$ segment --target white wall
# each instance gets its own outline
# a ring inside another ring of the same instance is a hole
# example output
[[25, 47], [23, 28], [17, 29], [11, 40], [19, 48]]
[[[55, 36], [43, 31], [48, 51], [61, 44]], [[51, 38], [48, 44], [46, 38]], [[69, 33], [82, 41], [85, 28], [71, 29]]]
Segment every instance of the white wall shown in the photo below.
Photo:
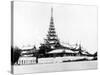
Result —
[[[10, 20], [11, 17], [10, 12], [10, 0], [0, 0], [0, 60], [1, 58], [0, 63], [0, 75], [12, 75], [9, 73], [10, 69], [10, 29], [11, 31], [10, 27], [10, 23], [11, 25]], [[34, 0], [32, 1], [50, 2], [65, 3], [79, 4], [92, 5], [97, 5], [98, 7], [98, 14], [100, 11], [100, 0]], [[88, 74], [95, 75], [93, 74], [98, 75], [99, 75], [99, 72], [100, 68], [99, 70], [95, 70], [81, 71], [77, 71], [63, 72], [49, 73], [43, 73], [40, 75], [48, 75], [46, 74], [51, 75], [51, 74], [54, 75], [62, 75], [60, 74], [67, 75], [65, 74], [69, 75], [67, 74], [72, 75], [74, 74], [81, 75], [79, 74], [83, 75]], [[98, 20], [100, 17], [100, 15], [98, 15]], [[99, 34], [98, 38], [100, 38], [100, 34]], [[100, 46], [97, 48], [100, 49]], [[100, 22], [98, 22], [98, 26], [99, 24]], [[100, 28], [99, 25], [98, 27]], [[100, 30], [98, 31], [100, 32]], [[29, 75], [28, 73], [27, 75]], [[100, 40], [99, 41], [100, 43]]]

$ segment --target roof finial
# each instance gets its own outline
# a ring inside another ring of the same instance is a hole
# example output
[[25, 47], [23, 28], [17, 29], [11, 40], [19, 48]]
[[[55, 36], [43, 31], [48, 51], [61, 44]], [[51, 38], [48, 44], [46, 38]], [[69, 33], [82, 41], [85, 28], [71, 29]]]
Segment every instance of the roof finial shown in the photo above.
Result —
[[51, 7], [51, 17], [53, 17], [53, 7]]

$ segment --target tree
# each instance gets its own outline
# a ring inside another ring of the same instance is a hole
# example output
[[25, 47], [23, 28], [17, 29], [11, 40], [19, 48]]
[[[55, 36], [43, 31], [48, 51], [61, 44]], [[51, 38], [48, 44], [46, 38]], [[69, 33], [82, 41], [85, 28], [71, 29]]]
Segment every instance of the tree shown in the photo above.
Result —
[[46, 53], [46, 49], [47, 49], [46, 45], [42, 44], [39, 48], [39, 54], [45, 54]]
[[16, 48], [11, 47], [11, 65], [14, 65], [18, 60], [21, 55], [21, 50], [20, 49], [16, 47]]

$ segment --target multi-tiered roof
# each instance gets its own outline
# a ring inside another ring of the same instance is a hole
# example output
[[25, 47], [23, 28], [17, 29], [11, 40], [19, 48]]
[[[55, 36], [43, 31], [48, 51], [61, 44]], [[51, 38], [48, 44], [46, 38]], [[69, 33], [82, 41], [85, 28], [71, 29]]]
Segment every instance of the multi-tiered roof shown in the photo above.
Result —
[[59, 47], [60, 43], [57, 35], [55, 30], [53, 17], [53, 8], [51, 8], [51, 15], [50, 24], [47, 36], [47, 39], [45, 39], [45, 44], [50, 46], [51, 49], [55, 49], [55, 48]]

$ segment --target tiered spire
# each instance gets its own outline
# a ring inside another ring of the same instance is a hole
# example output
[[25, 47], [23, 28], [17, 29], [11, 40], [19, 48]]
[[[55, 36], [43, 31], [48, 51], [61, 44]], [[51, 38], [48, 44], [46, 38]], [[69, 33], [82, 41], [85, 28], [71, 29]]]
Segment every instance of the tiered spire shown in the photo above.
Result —
[[53, 8], [51, 8], [51, 16], [49, 29], [47, 36], [47, 39], [44, 40], [46, 40], [46, 44], [50, 46], [50, 48], [54, 49], [58, 46], [59, 42], [58, 37], [57, 37], [54, 25], [53, 14]]

